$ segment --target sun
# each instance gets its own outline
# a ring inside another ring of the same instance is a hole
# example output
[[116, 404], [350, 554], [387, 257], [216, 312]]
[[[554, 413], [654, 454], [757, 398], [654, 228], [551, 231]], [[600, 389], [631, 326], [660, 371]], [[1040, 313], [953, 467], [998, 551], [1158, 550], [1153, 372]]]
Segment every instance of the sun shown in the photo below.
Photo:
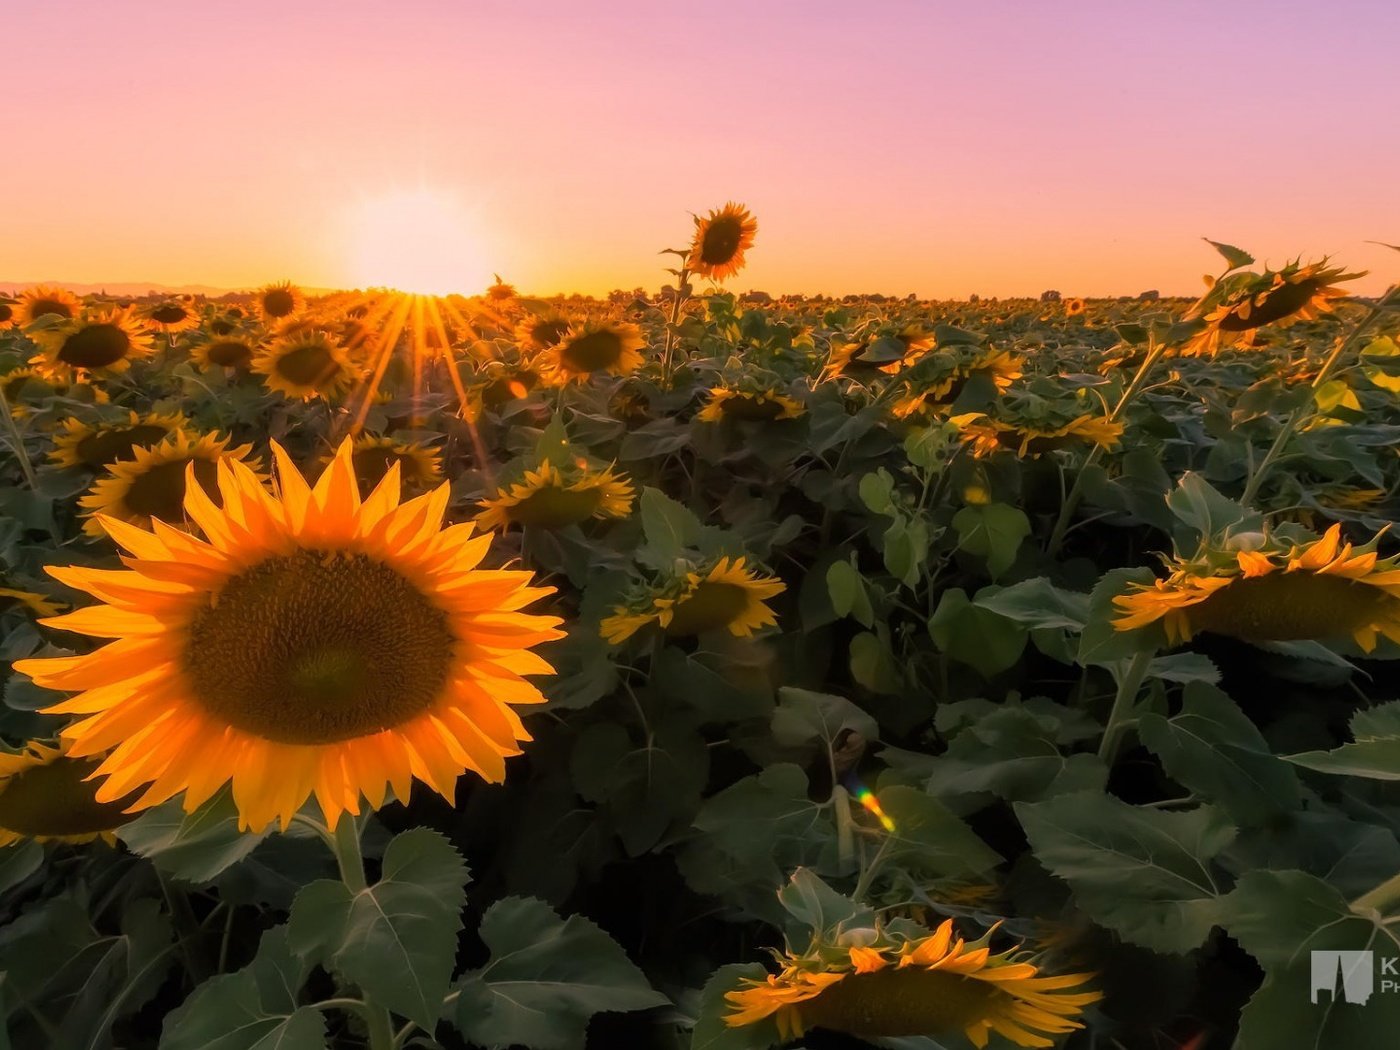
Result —
[[348, 216], [351, 283], [363, 287], [384, 287], [423, 295], [476, 294], [492, 282], [492, 267], [478, 224], [467, 208], [453, 195], [440, 189], [420, 188], [395, 190], [359, 201]]

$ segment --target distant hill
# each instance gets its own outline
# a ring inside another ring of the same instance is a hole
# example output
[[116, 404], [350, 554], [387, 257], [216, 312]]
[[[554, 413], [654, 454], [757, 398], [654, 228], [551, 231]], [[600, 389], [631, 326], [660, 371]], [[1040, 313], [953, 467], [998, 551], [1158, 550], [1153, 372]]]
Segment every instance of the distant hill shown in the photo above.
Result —
[[[33, 286], [42, 284], [58, 286], [79, 295], [103, 293], [115, 296], [136, 297], [151, 295], [193, 294], [213, 298], [234, 293], [253, 291], [255, 287], [231, 288], [195, 284], [181, 285], [170, 285], [153, 282], [130, 281], [99, 283], [86, 283], [58, 280], [14, 280], [0, 279], [0, 292], [14, 293]], [[304, 287], [304, 291], [313, 295], [327, 294], [330, 289]]]

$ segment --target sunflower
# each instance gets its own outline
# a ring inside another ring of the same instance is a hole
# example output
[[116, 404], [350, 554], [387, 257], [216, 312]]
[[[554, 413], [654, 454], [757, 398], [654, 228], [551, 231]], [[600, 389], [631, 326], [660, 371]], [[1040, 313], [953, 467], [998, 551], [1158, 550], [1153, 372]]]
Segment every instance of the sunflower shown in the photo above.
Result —
[[1071, 991], [1092, 979], [1090, 973], [1042, 976], [1040, 966], [1014, 951], [992, 955], [987, 936], [971, 944], [955, 934], [951, 918], [925, 937], [900, 940], [882, 930], [865, 931], [869, 943], [811, 952], [803, 956], [779, 956], [784, 969], [764, 980], [744, 979], [747, 986], [725, 994], [732, 1010], [724, 1019], [731, 1028], [754, 1024], [772, 1017], [784, 1042], [800, 1037], [809, 1028], [821, 1028], [869, 1039], [944, 1035], [960, 1032], [977, 1047], [985, 1047], [994, 1032], [1020, 1047], [1052, 1047], [1051, 1037], [1084, 1027], [1077, 1017], [1103, 995], [1094, 991]]
[[571, 382], [585, 382], [595, 374], [627, 375], [635, 371], [644, 363], [641, 348], [646, 344], [641, 331], [635, 324], [617, 322], [602, 322], [571, 326], [561, 342], [540, 354], [535, 363], [552, 385], [562, 385]]
[[526, 397], [541, 381], [541, 376], [538, 372], [523, 365], [512, 366], [503, 362], [494, 361], [488, 363], [481, 373], [485, 380], [472, 384], [483, 405], [498, 410], [513, 401]]
[[0, 616], [13, 610], [24, 609], [33, 617], [47, 617], [57, 615], [64, 606], [50, 600], [40, 593], [4, 587], [0, 587]]
[[746, 208], [730, 201], [722, 209], [712, 210], [706, 218], [695, 217], [696, 230], [686, 265], [695, 274], [719, 282], [738, 272], [744, 265], [746, 251], [753, 245], [758, 227], [756, 221]]
[[216, 483], [218, 462], [227, 459], [245, 461], [251, 450], [250, 444], [228, 449], [230, 439], [208, 434], [193, 436], [182, 430], [176, 430], [154, 447], [133, 447], [131, 461], [109, 463], [106, 476], [96, 481], [89, 493], [79, 500], [79, 506], [87, 512], [83, 531], [98, 538], [109, 535], [102, 522], [114, 519], [146, 527], [154, 520], [182, 529], [186, 521], [184, 507], [189, 501], [186, 485], [191, 473], [198, 480], [203, 496], [217, 505], [222, 497]]
[[70, 292], [57, 286], [39, 285], [21, 292], [15, 308], [16, 323], [23, 327], [44, 316], [55, 316], [68, 320], [76, 317], [82, 309], [81, 300]]
[[1361, 277], [1364, 273], [1345, 273], [1343, 268], [1327, 268], [1325, 259], [1304, 266], [1298, 260], [1277, 271], [1266, 270], [1261, 274], [1247, 273], [1226, 280], [1223, 297], [1208, 295], [1186, 315], [1187, 320], [1201, 318], [1206, 326], [1181, 350], [1184, 355], [1214, 355], [1219, 349], [1239, 343], [1249, 345], [1258, 329], [1271, 324], [1287, 325], [1297, 321], [1314, 319], [1334, 308], [1332, 301], [1349, 294], [1335, 285]]
[[494, 283], [487, 288], [485, 294], [488, 299], [497, 302], [512, 300], [517, 297], [517, 290], [511, 285], [503, 281], [499, 274], [493, 274]]
[[1086, 304], [1084, 299], [1075, 297], [1067, 299], [1063, 301], [1064, 312], [1067, 317], [1072, 317], [1081, 315], [1086, 312]]
[[522, 350], [531, 353], [557, 346], [569, 332], [571, 323], [567, 317], [559, 314], [550, 313], [542, 316], [531, 315], [515, 328], [515, 339]]
[[1021, 358], [1009, 351], [987, 350], [966, 358], [954, 355], [926, 357], [904, 377], [910, 392], [893, 404], [892, 411], [896, 418], [905, 418], [917, 412], [936, 411], [946, 408], [957, 400], [971, 380], [980, 376], [990, 378], [999, 394], [1023, 374]]
[[39, 742], [30, 742], [22, 752], [0, 754], [0, 848], [23, 841], [85, 843], [100, 838], [115, 846], [115, 830], [134, 819], [124, 811], [132, 799], [125, 798], [100, 801], [95, 797], [99, 786], [89, 778], [99, 766], [97, 759], [69, 757], [69, 744], [51, 747]]
[[495, 495], [483, 500], [475, 521], [484, 529], [503, 530], [512, 523], [550, 529], [558, 529], [590, 519], [623, 518], [630, 513], [634, 497], [633, 485], [626, 477], [614, 474], [611, 467], [598, 471], [592, 471], [583, 466], [566, 474], [548, 460], [534, 470], [526, 470], [522, 482], [498, 488]]
[[301, 289], [288, 280], [283, 282], [266, 286], [256, 293], [255, 303], [259, 313], [266, 323], [270, 323], [283, 320], [299, 312], [305, 305], [305, 297]]
[[0, 296], [0, 331], [20, 324], [18, 304], [13, 300]]
[[340, 342], [324, 331], [311, 330], [280, 338], [258, 353], [253, 362], [253, 370], [264, 376], [264, 384], [269, 390], [282, 393], [286, 397], [304, 400], [333, 397], [353, 382], [357, 371]]
[[705, 422], [716, 422], [724, 418], [755, 421], [793, 419], [801, 415], [804, 410], [802, 403], [771, 388], [753, 392], [725, 387], [712, 387], [709, 392], [709, 399], [704, 407], [696, 414], [696, 419]]
[[1287, 546], [1273, 538], [1250, 533], [1251, 549], [1208, 550], [1191, 561], [1169, 560], [1170, 575], [1113, 599], [1122, 614], [1113, 623], [1117, 630], [1128, 631], [1161, 621], [1170, 644], [1184, 643], [1201, 631], [1253, 642], [1331, 639], [1350, 636], [1366, 653], [1374, 650], [1379, 634], [1400, 644], [1400, 558], [1379, 559], [1375, 549], [1379, 536], [1360, 548], [1341, 541], [1341, 524], [1333, 525], [1319, 540]]
[[88, 404], [102, 404], [110, 401], [109, 395], [103, 390], [89, 383], [78, 382], [71, 369], [60, 365], [51, 367], [25, 367], [14, 369], [0, 376], [0, 387], [12, 414], [17, 420], [32, 414], [32, 407], [50, 398], [63, 398], [82, 401]]
[[153, 348], [153, 341], [140, 322], [133, 317], [130, 309], [108, 308], [84, 311], [76, 317], [51, 327], [29, 333], [30, 339], [40, 347], [43, 355], [35, 360], [37, 367], [51, 371], [60, 368], [88, 371], [106, 370], [113, 372], [125, 371], [133, 359], [148, 355]]
[[735, 637], [750, 637], [757, 629], [776, 624], [776, 617], [764, 601], [786, 590], [785, 584], [773, 577], [760, 575], [745, 567], [745, 558], [720, 557], [708, 571], [693, 571], [659, 591], [649, 594], [641, 601], [618, 607], [600, 625], [601, 636], [613, 645], [619, 644], [653, 620], [669, 635], [681, 638], [725, 627]]
[[68, 418], [54, 439], [54, 449], [48, 454], [51, 461], [62, 467], [82, 467], [99, 470], [114, 462], [133, 459], [137, 447], [150, 446], [183, 429], [188, 422], [179, 412], [139, 414], [130, 410], [128, 420], [88, 424], [74, 418]]
[[249, 371], [260, 349], [258, 341], [253, 337], [234, 330], [226, 334], [190, 346], [190, 356], [197, 366], [206, 370], [218, 368], [243, 372]]
[[[441, 458], [438, 452], [420, 443], [403, 441], [395, 438], [369, 435], [362, 435], [354, 440], [352, 451], [353, 468], [362, 493], [366, 494], [380, 483], [393, 465], [398, 464], [401, 482], [410, 489], [421, 491], [440, 481], [442, 476]], [[332, 454], [326, 458], [327, 466], [333, 458]]]
[[1116, 448], [1124, 431], [1124, 425], [1100, 414], [1084, 413], [1060, 425], [1048, 421], [1010, 420], [993, 420], [977, 414], [957, 418], [965, 441], [971, 444], [974, 455], [980, 458], [1002, 449], [1012, 450], [1019, 458], [1036, 458], [1045, 453], [1080, 445], [1102, 445], [1107, 448]]
[[150, 305], [142, 311], [143, 317], [151, 327], [165, 334], [172, 334], [195, 327], [199, 322], [198, 314], [191, 304], [180, 299], [169, 299]]
[[544, 697], [521, 676], [554, 673], [529, 647], [562, 636], [559, 618], [518, 612], [553, 589], [532, 587], [530, 572], [477, 569], [491, 542], [469, 523], [442, 528], [449, 486], [400, 504], [397, 467], [362, 502], [354, 476], [352, 444], [348, 439], [312, 488], [276, 443], [281, 497], [270, 495], [247, 465], [226, 457], [217, 468], [222, 509], [197, 484], [186, 485], [185, 510], [208, 540], [156, 525], [154, 533], [105, 517], [102, 523], [128, 552], [126, 571], [51, 566], [53, 576], [108, 603], [46, 621], [49, 626], [114, 640], [89, 655], [19, 661], [15, 668], [46, 688], [84, 691], [48, 711], [81, 716], [62, 731], [77, 758], [109, 753], [95, 772], [106, 779], [95, 795], [103, 803], [149, 784], [131, 808], [151, 807], [182, 792], [189, 813], [230, 780], [241, 826], [258, 831], [277, 819], [283, 828], [312, 795], [330, 826], [360, 810], [362, 794], [375, 809], [384, 804], [388, 787], [405, 800], [415, 777], [448, 798], [466, 769], [497, 783], [527, 734], [512, 705], [541, 703]]

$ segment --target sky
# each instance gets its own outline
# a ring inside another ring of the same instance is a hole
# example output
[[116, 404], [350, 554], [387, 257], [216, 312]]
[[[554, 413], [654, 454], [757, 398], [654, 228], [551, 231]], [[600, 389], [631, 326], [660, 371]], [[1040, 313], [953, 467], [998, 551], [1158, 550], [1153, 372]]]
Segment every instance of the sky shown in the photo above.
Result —
[[0, 279], [254, 286], [284, 278], [323, 288], [386, 284], [426, 291], [478, 291], [495, 271], [529, 294], [660, 286], [667, 248], [688, 244], [692, 216], [735, 199], [759, 219], [758, 240], [733, 288], [808, 293], [878, 292], [940, 298], [1033, 295], [1052, 287], [1067, 295], [1194, 294], [1219, 261], [1201, 236], [1233, 243], [1272, 263], [1327, 254], [1373, 274], [1354, 287], [1374, 293], [1396, 279], [1400, 257], [1366, 240], [1400, 243], [1400, 5], [1388, 0], [1158, 3], [841, 0], [530, 2], [314, 0], [8, 0], [0, 96], [5, 112]]

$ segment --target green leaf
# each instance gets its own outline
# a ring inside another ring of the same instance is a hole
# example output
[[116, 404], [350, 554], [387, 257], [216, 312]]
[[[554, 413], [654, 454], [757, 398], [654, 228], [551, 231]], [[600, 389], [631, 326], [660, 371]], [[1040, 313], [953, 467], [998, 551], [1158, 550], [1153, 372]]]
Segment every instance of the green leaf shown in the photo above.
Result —
[[989, 847], [960, 819], [935, 798], [915, 788], [894, 784], [877, 792], [880, 805], [894, 823], [894, 830], [890, 832], [887, 859], [908, 869], [937, 877], [970, 877], [983, 874], [1001, 863], [1002, 857]]
[[1199, 946], [1219, 919], [1222, 890], [1210, 862], [1234, 839], [1236, 832], [1220, 811], [1206, 805], [1187, 812], [1172, 812], [1131, 806], [1112, 796], [1086, 793], [1060, 796], [1040, 803], [1017, 803], [1015, 809], [1038, 860], [1044, 867], [1068, 882], [1080, 907], [1095, 921], [1119, 933], [1126, 940], [1161, 952], [1183, 952]]
[[1260, 516], [1226, 497], [1207, 482], [1201, 474], [1187, 471], [1180, 479], [1176, 488], [1167, 497], [1166, 502], [1175, 517], [1192, 531], [1196, 538], [1219, 538], [1238, 528], [1252, 528], [1257, 526]]
[[907, 587], [915, 588], [922, 576], [921, 570], [928, 556], [929, 537], [927, 524], [921, 519], [906, 519], [901, 515], [891, 522], [881, 537], [882, 556], [887, 570]]
[[488, 964], [463, 976], [455, 1016], [456, 1025], [471, 1041], [494, 1049], [519, 1045], [538, 1050], [582, 1050], [590, 1017], [599, 1012], [644, 1010], [670, 1002], [651, 988], [643, 974], [609, 935], [586, 918], [576, 915], [564, 920], [548, 905], [538, 899], [513, 897], [496, 902], [483, 916], [479, 934], [492, 953]]
[[888, 471], [880, 467], [876, 472], [865, 474], [860, 480], [858, 489], [861, 500], [869, 510], [877, 514], [888, 515], [892, 514], [894, 509], [893, 503], [894, 481]]
[[571, 464], [572, 456], [568, 435], [561, 416], [557, 413], [541, 432], [534, 449], [534, 456], [537, 464], [550, 463], [557, 467], [563, 467]]
[[1076, 631], [1082, 630], [1089, 617], [1089, 595], [1056, 587], [1047, 577], [1035, 577], [992, 592], [979, 595], [974, 604], [1030, 628], [1060, 628]]
[[884, 625], [878, 625], [878, 633], [862, 632], [853, 637], [850, 644], [849, 666], [853, 677], [861, 686], [873, 692], [888, 695], [897, 695], [905, 689], [905, 682], [901, 669], [886, 639]]
[[452, 977], [468, 872], [462, 858], [441, 834], [420, 827], [395, 836], [384, 853], [381, 880], [355, 894], [343, 883], [321, 879], [304, 888], [293, 903], [289, 924], [289, 944], [297, 954], [313, 962], [320, 961], [358, 986], [375, 1001], [413, 1021], [429, 1033], [433, 1031]]
[[1310, 751], [1282, 757], [1287, 761], [1320, 772], [1357, 776], [1370, 779], [1389, 781], [1400, 780], [1400, 701], [1392, 701], [1355, 714], [1351, 723], [1354, 742], [1329, 751]]
[[858, 904], [835, 890], [808, 868], [798, 868], [777, 896], [785, 911], [805, 929], [815, 936], [849, 925], [874, 925], [874, 912], [869, 906]]
[[961, 588], [951, 588], [942, 592], [938, 605], [928, 624], [929, 633], [939, 648], [951, 658], [974, 668], [985, 678], [990, 678], [1016, 665], [1026, 645], [1027, 635], [1025, 630], [1013, 621], [980, 605], [984, 591], [978, 594], [978, 604], [974, 604]]
[[1022, 542], [1031, 532], [1029, 518], [1020, 509], [1001, 503], [965, 506], [953, 516], [952, 525], [958, 535], [958, 548], [973, 555], [985, 557], [989, 574], [995, 579], [1002, 575], [1014, 562]]
[[45, 853], [43, 846], [34, 840], [26, 840], [6, 848], [0, 848], [0, 893], [6, 893], [40, 869], [44, 861]]
[[1262, 734], [1227, 694], [1207, 684], [1191, 683], [1186, 688], [1181, 712], [1169, 719], [1150, 713], [1142, 716], [1137, 730], [1142, 743], [1160, 758], [1168, 775], [1208, 801], [1215, 802], [1238, 824], [1261, 824], [1301, 806], [1301, 792], [1296, 773], [1284, 762], [1272, 754]]
[[724, 995], [743, 987], [743, 980], [763, 981], [768, 972], [760, 962], [725, 965], [717, 970], [705, 984], [700, 997], [699, 1015], [692, 1033], [688, 1050], [768, 1050], [782, 1042], [772, 1015], [750, 1025], [731, 1026], [723, 1019], [732, 1010]]
[[1248, 253], [1231, 245], [1211, 240], [1207, 238], [1201, 238], [1216, 249], [1229, 265], [1231, 271], [1254, 263], [1256, 259]]
[[287, 948], [287, 927], [279, 927], [265, 932], [254, 960], [242, 970], [205, 980], [165, 1021], [159, 1050], [323, 1050], [327, 1047], [325, 1023], [320, 1012], [309, 1006], [297, 1006], [297, 996], [308, 970]]
[[850, 562], [839, 560], [832, 563], [827, 570], [826, 581], [832, 608], [838, 616], [851, 616], [868, 629], [874, 624], [874, 613], [863, 577]]
[[879, 738], [879, 726], [874, 718], [854, 703], [842, 697], [791, 687], [780, 687], [779, 704], [772, 715], [771, 726], [775, 739], [785, 747], [798, 747], [819, 741], [826, 750], [834, 749], [838, 736], [847, 731], [854, 731], [870, 742]]
[[208, 882], [252, 852], [267, 835], [238, 831], [238, 810], [233, 801], [231, 789], [226, 786], [193, 813], [186, 815], [179, 799], [173, 800], [147, 811], [135, 820], [119, 829], [115, 834], [134, 852], [150, 860], [158, 869], [186, 882], [195, 883]]
[[648, 487], [643, 489], [639, 503], [642, 526], [648, 545], [662, 564], [684, 556], [686, 549], [699, 545], [703, 532], [702, 524], [693, 512], [658, 489]]
[[1077, 661], [1082, 666], [1110, 666], [1131, 658], [1139, 652], [1155, 650], [1162, 640], [1160, 628], [1121, 631], [1112, 625], [1119, 612], [1113, 603], [1113, 597], [1131, 592], [1130, 583], [1150, 583], [1156, 578], [1149, 568], [1111, 570], [1103, 575], [1090, 596], [1089, 619], [1080, 637]]

